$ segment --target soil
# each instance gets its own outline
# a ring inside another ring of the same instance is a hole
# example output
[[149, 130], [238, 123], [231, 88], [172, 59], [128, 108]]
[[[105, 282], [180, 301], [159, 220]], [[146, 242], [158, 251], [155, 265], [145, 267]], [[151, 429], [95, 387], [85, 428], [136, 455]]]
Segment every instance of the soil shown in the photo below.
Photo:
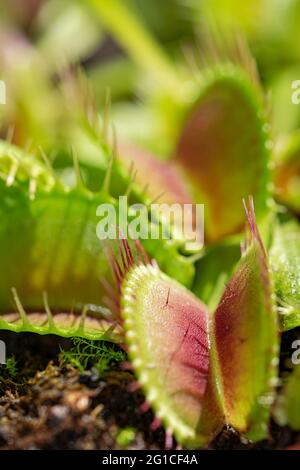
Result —
[[[162, 428], [151, 431], [151, 424], [154, 418], [151, 409], [142, 414], [140, 407], [145, 402], [141, 391], [130, 391], [130, 384], [134, 384], [134, 377], [131, 372], [124, 370], [118, 365], [102, 375], [97, 374], [93, 368], [81, 372], [70, 365], [60, 365], [58, 359], [60, 347], [67, 349], [71, 342], [52, 336], [41, 336], [30, 334], [15, 334], [1, 331], [1, 339], [6, 342], [8, 354], [13, 351], [17, 362], [18, 370], [17, 378], [7, 377], [4, 370], [0, 371], [0, 449], [41, 449], [45, 450], [56, 449], [89, 449], [93, 450], [104, 449], [163, 449], [165, 445], [165, 434]], [[299, 437], [288, 428], [280, 428], [272, 422], [269, 440], [254, 444], [247, 442], [230, 428], [224, 429], [212, 444], [210, 449], [278, 449], [297, 444]]]

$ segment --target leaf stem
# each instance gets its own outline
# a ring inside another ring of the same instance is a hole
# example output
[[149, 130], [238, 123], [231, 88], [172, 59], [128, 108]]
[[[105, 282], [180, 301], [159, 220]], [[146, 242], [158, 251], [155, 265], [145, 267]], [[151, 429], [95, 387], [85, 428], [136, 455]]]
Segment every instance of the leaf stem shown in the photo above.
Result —
[[88, 3], [92, 6], [99, 17], [115, 38], [137, 64], [156, 78], [162, 86], [177, 96], [181, 86], [181, 82], [174, 66], [162, 49], [136, 15], [131, 11], [119, 0], [88, 0]]

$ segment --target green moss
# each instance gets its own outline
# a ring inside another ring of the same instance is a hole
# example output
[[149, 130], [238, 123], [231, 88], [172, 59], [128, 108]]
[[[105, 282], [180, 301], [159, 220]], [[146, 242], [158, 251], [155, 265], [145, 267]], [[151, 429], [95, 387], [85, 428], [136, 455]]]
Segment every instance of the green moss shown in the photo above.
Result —
[[100, 377], [104, 373], [112, 368], [117, 364], [125, 360], [126, 356], [124, 352], [111, 344], [99, 341], [91, 341], [81, 338], [72, 338], [72, 347], [67, 351], [61, 349], [59, 357], [61, 365], [66, 364], [70, 364], [81, 372], [85, 371], [90, 367], [95, 368]]

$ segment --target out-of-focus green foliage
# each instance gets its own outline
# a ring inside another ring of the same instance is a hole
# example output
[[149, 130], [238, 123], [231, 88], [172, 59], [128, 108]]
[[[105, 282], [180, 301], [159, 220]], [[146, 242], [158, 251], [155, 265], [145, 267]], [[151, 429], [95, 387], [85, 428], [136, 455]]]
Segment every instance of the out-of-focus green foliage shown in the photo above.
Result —
[[274, 168], [273, 169], [276, 199], [287, 206], [297, 214], [300, 215], [300, 132], [298, 131], [281, 138], [278, 142], [274, 152], [273, 164]]
[[[140, 144], [166, 155], [170, 152], [176, 131], [176, 106], [168, 94], [179, 98], [184, 89], [189, 89], [194, 71], [192, 62], [202, 58], [208, 30], [234, 30], [242, 33], [247, 39], [258, 63], [263, 82], [272, 99], [272, 110], [274, 129], [277, 134], [296, 129], [300, 121], [300, 107], [291, 103], [291, 82], [299, 77], [298, 27], [300, 20], [300, 0], [247, 0], [240, 2], [233, 0], [214, 0], [210, 1], [186, 0], [149, 1], [141, 0], [127, 0], [121, 3], [121, 10], [110, 2], [98, 1], [42, 1], [2, 0], [3, 7], [0, 22], [0, 75], [9, 85], [10, 100], [5, 111], [1, 109], [1, 115], [6, 127], [13, 120], [20, 125], [15, 138], [22, 143], [30, 138], [46, 147], [57, 146], [63, 139], [64, 129], [69, 121], [64, 114], [67, 104], [58, 92], [58, 86], [70, 64], [85, 64], [87, 74], [96, 94], [100, 108], [105, 104], [105, 88], [110, 87], [116, 126], [121, 136], [133, 138]], [[114, 42], [107, 37], [108, 22], [116, 21], [117, 16], [120, 28]], [[132, 28], [124, 16], [124, 12], [132, 11], [144, 27]], [[133, 125], [124, 125], [124, 109]], [[145, 32], [147, 28], [157, 41], [153, 42]], [[142, 98], [143, 104], [129, 109], [138, 100]], [[137, 63], [133, 63], [131, 58], [138, 58]], [[145, 36], [149, 47], [145, 49]], [[105, 7], [108, 15], [103, 14]]]
[[278, 423], [283, 426], [290, 426], [293, 431], [300, 431], [300, 368], [298, 364], [289, 376], [285, 378], [283, 387], [274, 407], [274, 412], [275, 418]]
[[300, 288], [300, 272], [299, 268], [300, 262], [300, 227], [298, 221], [287, 216], [280, 218], [274, 229], [272, 242], [270, 252], [270, 261], [273, 269], [275, 286], [277, 295], [279, 316], [281, 321], [283, 330], [288, 330], [300, 325]]

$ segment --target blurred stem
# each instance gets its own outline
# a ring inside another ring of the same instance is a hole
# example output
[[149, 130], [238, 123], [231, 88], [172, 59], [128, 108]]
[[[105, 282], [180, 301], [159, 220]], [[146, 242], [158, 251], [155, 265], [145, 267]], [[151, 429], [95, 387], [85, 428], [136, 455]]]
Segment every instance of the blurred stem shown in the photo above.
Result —
[[[136, 83], [137, 71], [137, 66], [127, 57], [123, 57], [113, 59], [92, 67], [87, 71], [100, 105], [103, 106], [104, 101], [107, 94], [107, 88], [109, 88], [112, 101], [125, 99], [132, 95], [134, 87]], [[123, 80], [119, 80], [121, 76]]]
[[146, 28], [135, 15], [133, 11], [131, 11], [119, 0], [88, 0], [88, 2], [94, 9], [98, 13], [99, 17], [120, 44], [134, 60], [140, 66], [148, 72], [155, 76], [161, 85], [177, 97], [181, 86], [181, 82], [173, 65], [162, 49]]

